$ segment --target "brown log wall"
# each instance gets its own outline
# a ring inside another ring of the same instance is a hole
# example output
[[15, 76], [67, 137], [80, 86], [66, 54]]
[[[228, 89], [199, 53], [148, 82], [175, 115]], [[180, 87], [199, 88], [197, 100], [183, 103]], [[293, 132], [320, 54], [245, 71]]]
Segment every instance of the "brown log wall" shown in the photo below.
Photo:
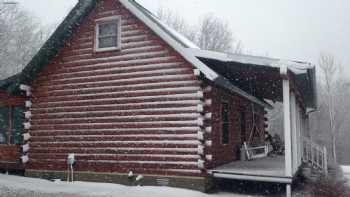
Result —
[[[77, 158], [76, 171], [110, 172], [127, 173], [131, 170], [137, 173], [167, 175], [201, 176], [201, 172], [197, 166], [198, 157], [197, 149], [198, 145], [197, 134], [199, 130], [197, 105], [201, 103], [201, 95], [197, 93], [201, 90], [201, 83], [194, 74], [193, 67], [118, 2], [113, 0], [101, 0], [95, 9], [75, 32], [71, 39], [59, 53], [44, 69], [35, 80], [32, 87], [32, 126], [31, 130], [32, 140], [30, 145], [28, 170], [50, 170], [55, 171], [66, 170], [66, 158], [69, 153], [75, 153]], [[122, 20], [122, 47], [121, 51], [99, 52], [94, 52], [94, 39], [95, 19], [121, 14]]]
[[[241, 137], [240, 112], [245, 112], [246, 138], [248, 140], [252, 129], [252, 106], [250, 102], [245, 99], [241, 97], [229, 94], [223, 90], [218, 88], [213, 88], [212, 93], [213, 105], [212, 103], [213, 119], [212, 117], [213, 134], [212, 135], [213, 145], [211, 150], [213, 155], [213, 161], [212, 166], [214, 167], [229, 163], [240, 159], [239, 156], [239, 150], [242, 144]], [[229, 143], [225, 145], [222, 144], [221, 117], [221, 102], [225, 102], [229, 104], [229, 117], [230, 121], [229, 128]], [[258, 140], [257, 138], [253, 139], [252, 144], [259, 145], [264, 145], [265, 138], [264, 131], [265, 133], [264, 122], [264, 110], [262, 107], [255, 105], [255, 109], [259, 122], [258, 126], [260, 131], [260, 137]]]

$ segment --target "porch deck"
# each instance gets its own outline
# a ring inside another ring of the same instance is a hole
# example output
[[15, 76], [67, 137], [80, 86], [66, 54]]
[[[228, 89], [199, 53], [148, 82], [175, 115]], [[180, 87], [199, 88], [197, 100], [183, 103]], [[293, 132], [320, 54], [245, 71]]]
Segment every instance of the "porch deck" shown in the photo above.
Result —
[[282, 183], [292, 183], [292, 177], [287, 177], [285, 174], [285, 161], [284, 156], [275, 156], [273, 157], [268, 157], [260, 159], [249, 161], [239, 161], [233, 162], [213, 169], [209, 172], [216, 178], [221, 178], [242, 180], [257, 181], [269, 182]]

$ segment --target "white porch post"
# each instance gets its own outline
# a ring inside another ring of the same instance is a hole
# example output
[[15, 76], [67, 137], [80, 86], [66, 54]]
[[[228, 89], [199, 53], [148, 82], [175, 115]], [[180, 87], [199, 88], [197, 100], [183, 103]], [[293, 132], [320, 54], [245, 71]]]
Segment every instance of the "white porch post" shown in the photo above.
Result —
[[[286, 66], [282, 66], [280, 70], [280, 73], [283, 79], [283, 99], [284, 119], [284, 132], [285, 152], [285, 175], [288, 177], [292, 178], [292, 146], [291, 125], [291, 121], [290, 96], [290, 82], [288, 78], [288, 67]], [[292, 190], [291, 188], [291, 184], [286, 184], [286, 195], [287, 197], [291, 197]]]
[[305, 129], [305, 117], [302, 109], [301, 108], [299, 113], [300, 115], [300, 155], [301, 153], [300, 157], [302, 158], [300, 158], [301, 162], [300, 165], [301, 165], [304, 158], [304, 145]]
[[291, 131], [290, 108], [290, 84], [288, 79], [283, 79], [283, 96], [284, 116], [284, 131], [285, 151], [285, 175], [289, 177], [292, 177], [292, 144]]
[[297, 113], [296, 98], [294, 93], [291, 93], [291, 124], [292, 146], [292, 173], [293, 175], [296, 173], [298, 165], [298, 148], [297, 135], [298, 131], [297, 124]]
[[298, 167], [301, 166], [302, 162], [303, 148], [303, 117], [301, 109], [301, 108], [298, 104], [298, 111], [297, 109], [298, 117]]

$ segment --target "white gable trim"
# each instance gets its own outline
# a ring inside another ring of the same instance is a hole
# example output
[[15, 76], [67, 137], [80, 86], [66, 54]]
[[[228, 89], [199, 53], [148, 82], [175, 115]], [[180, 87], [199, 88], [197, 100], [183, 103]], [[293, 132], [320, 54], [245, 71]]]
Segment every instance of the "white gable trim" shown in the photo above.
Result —
[[194, 66], [200, 70], [209, 80], [214, 81], [217, 77], [218, 79], [219, 75], [191, 54], [187, 53], [184, 47], [182, 46], [177, 42], [150, 19], [141, 11], [137, 8], [131, 3], [127, 0], [120, 0], [121, 3], [132, 13], [145, 24], [159, 36], [164, 40], [180, 54], [184, 58]]
[[192, 54], [193, 56], [198, 57], [213, 59], [225, 62], [235, 62], [245, 64], [251, 64], [261, 66], [267, 66], [273, 68], [280, 68], [287, 65], [287, 69], [291, 71], [295, 74], [306, 74], [309, 69], [313, 69], [315, 67], [314, 66], [308, 63], [299, 63], [294, 61], [288, 60], [284, 60], [273, 58], [264, 57], [248, 55], [238, 54], [232, 54], [213, 51], [198, 49], [190, 48], [186, 48], [186, 53]]

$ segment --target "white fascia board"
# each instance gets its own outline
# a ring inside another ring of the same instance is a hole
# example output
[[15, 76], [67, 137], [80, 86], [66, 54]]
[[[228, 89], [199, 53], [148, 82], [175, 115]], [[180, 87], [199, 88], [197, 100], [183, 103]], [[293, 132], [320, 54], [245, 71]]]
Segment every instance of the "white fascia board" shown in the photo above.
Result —
[[178, 52], [182, 57], [188, 61], [194, 66], [200, 70], [209, 80], [214, 81], [219, 75], [214, 71], [207, 66], [194, 56], [191, 54], [187, 53], [186, 48], [182, 46], [169, 35], [154, 22], [128, 0], [120, 0], [123, 6], [124, 6], [140, 20], [145, 24], [160, 37]]
[[245, 64], [249, 64], [262, 66], [266, 66], [274, 68], [280, 68], [283, 64], [283, 66], [287, 66], [289, 70], [293, 72], [295, 74], [302, 74], [306, 73], [308, 69], [311, 69], [315, 67], [310, 64], [306, 63], [300, 63], [288, 60], [284, 60], [272, 58], [257, 56], [238, 54], [233, 54], [204, 50], [192, 48], [186, 48], [185, 50], [189, 53], [196, 57], [199, 57], [213, 59], [225, 62], [235, 62]]
[[292, 183], [293, 178], [291, 177], [270, 177], [255, 175], [243, 175], [237, 174], [225, 173], [217, 172], [214, 170], [215, 171], [210, 171], [211, 174], [213, 174], [213, 176], [217, 178], [221, 178], [237, 180], [257, 181], [267, 182], [280, 183], [284, 183], [288, 184]]

